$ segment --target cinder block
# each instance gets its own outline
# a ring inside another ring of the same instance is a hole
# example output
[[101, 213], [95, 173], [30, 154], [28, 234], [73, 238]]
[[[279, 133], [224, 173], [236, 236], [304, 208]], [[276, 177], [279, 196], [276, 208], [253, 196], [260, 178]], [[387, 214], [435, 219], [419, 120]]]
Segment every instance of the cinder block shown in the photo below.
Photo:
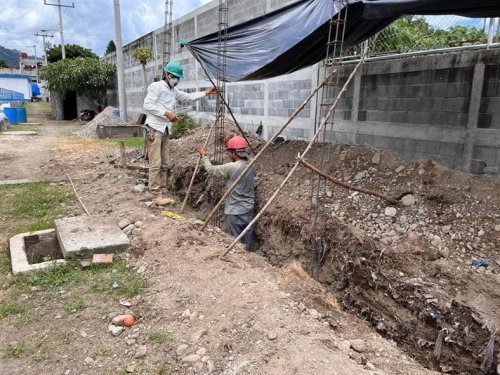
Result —
[[457, 151], [457, 144], [444, 142], [441, 142], [440, 144], [439, 153], [440, 155], [445, 156], [452, 156], [456, 155]]
[[448, 81], [449, 73], [449, 69], [437, 69], [439, 70], [434, 70], [434, 78], [433, 82], [435, 85], [438, 84], [447, 83]]
[[480, 115], [479, 113], [478, 124], [478, 128], [491, 128], [492, 120], [493, 119], [491, 114], [481, 113]]

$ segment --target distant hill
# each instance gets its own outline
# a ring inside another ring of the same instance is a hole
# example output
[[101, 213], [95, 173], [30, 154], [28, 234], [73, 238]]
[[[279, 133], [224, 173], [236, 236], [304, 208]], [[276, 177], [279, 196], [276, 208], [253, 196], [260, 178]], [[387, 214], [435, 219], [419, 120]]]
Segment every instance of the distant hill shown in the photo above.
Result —
[[0, 59], [4, 61], [9, 67], [13, 67], [14, 68], [19, 66], [19, 59], [20, 51], [18, 50], [13, 49], [13, 50], [5, 48], [1, 46], [0, 47]]

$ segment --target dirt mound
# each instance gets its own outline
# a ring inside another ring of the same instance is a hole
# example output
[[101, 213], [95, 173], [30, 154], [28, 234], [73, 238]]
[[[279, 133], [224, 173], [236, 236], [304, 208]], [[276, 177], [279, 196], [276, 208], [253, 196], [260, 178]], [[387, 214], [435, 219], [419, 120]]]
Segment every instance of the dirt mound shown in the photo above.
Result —
[[97, 129], [99, 125], [114, 126], [125, 126], [129, 125], [128, 123], [123, 121], [117, 116], [113, 114], [114, 107], [108, 106], [92, 120], [86, 124], [83, 128], [76, 133], [77, 135], [89, 137], [97, 137]]
[[[317, 189], [317, 177], [308, 170], [300, 169], [257, 225], [256, 231], [261, 243], [260, 252], [276, 265], [284, 265], [292, 259], [299, 260], [308, 273], [334, 291], [345, 309], [356, 313], [377, 331], [396, 341], [409, 353], [427, 367], [449, 373], [478, 373], [488, 339], [500, 325], [497, 307], [500, 303], [500, 281], [498, 277], [500, 262], [498, 225], [500, 221], [500, 176], [475, 176], [446, 168], [428, 160], [410, 163], [395, 154], [362, 146], [330, 145], [324, 150], [319, 144], [308, 154], [308, 161], [322, 168], [327, 173], [352, 184], [376, 190], [402, 201], [397, 207], [391, 207], [386, 201], [324, 183], [317, 198], [311, 200], [311, 192]], [[257, 201], [259, 207], [267, 200], [293, 166], [295, 156], [306, 147], [303, 142], [287, 142], [272, 147], [257, 164]], [[186, 153], [204, 140], [203, 128], [172, 144], [172, 152], [175, 165], [170, 177], [170, 188], [182, 196], [188, 185], [197, 156], [194, 152], [187, 158]], [[196, 181], [191, 201], [198, 209], [207, 212], [221, 194], [202, 170]], [[471, 263], [474, 258], [487, 259], [488, 267], [476, 267]]]

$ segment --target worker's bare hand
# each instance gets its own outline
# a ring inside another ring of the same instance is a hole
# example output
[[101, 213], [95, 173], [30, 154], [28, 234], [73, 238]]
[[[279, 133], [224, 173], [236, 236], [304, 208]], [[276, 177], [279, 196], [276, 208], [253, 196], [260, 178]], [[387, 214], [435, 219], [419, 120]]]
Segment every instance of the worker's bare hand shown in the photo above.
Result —
[[165, 115], [165, 116], [170, 122], [174, 122], [178, 121], [178, 118], [176, 114], [172, 112], [167, 111], [164, 115]]
[[206, 150], [205, 146], [201, 145], [199, 145], [196, 149], [196, 150], [199, 154], [203, 156], [204, 155], [206, 154]]
[[208, 89], [205, 92], [206, 96], [207, 96], [221, 92], [219, 91], [221, 90], [217, 87], [212, 87]]

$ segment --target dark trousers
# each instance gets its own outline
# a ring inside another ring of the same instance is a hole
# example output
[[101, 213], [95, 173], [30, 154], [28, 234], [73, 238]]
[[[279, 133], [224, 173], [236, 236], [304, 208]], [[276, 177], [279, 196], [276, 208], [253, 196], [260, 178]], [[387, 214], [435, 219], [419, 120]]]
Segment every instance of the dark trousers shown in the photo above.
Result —
[[[229, 234], [237, 238], [241, 233], [254, 218], [254, 212], [253, 210], [245, 214], [239, 215], [226, 215], [228, 226], [228, 230]], [[241, 243], [245, 244], [247, 250], [250, 250], [253, 239], [253, 234], [254, 230], [253, 227], [240, 239]]]

